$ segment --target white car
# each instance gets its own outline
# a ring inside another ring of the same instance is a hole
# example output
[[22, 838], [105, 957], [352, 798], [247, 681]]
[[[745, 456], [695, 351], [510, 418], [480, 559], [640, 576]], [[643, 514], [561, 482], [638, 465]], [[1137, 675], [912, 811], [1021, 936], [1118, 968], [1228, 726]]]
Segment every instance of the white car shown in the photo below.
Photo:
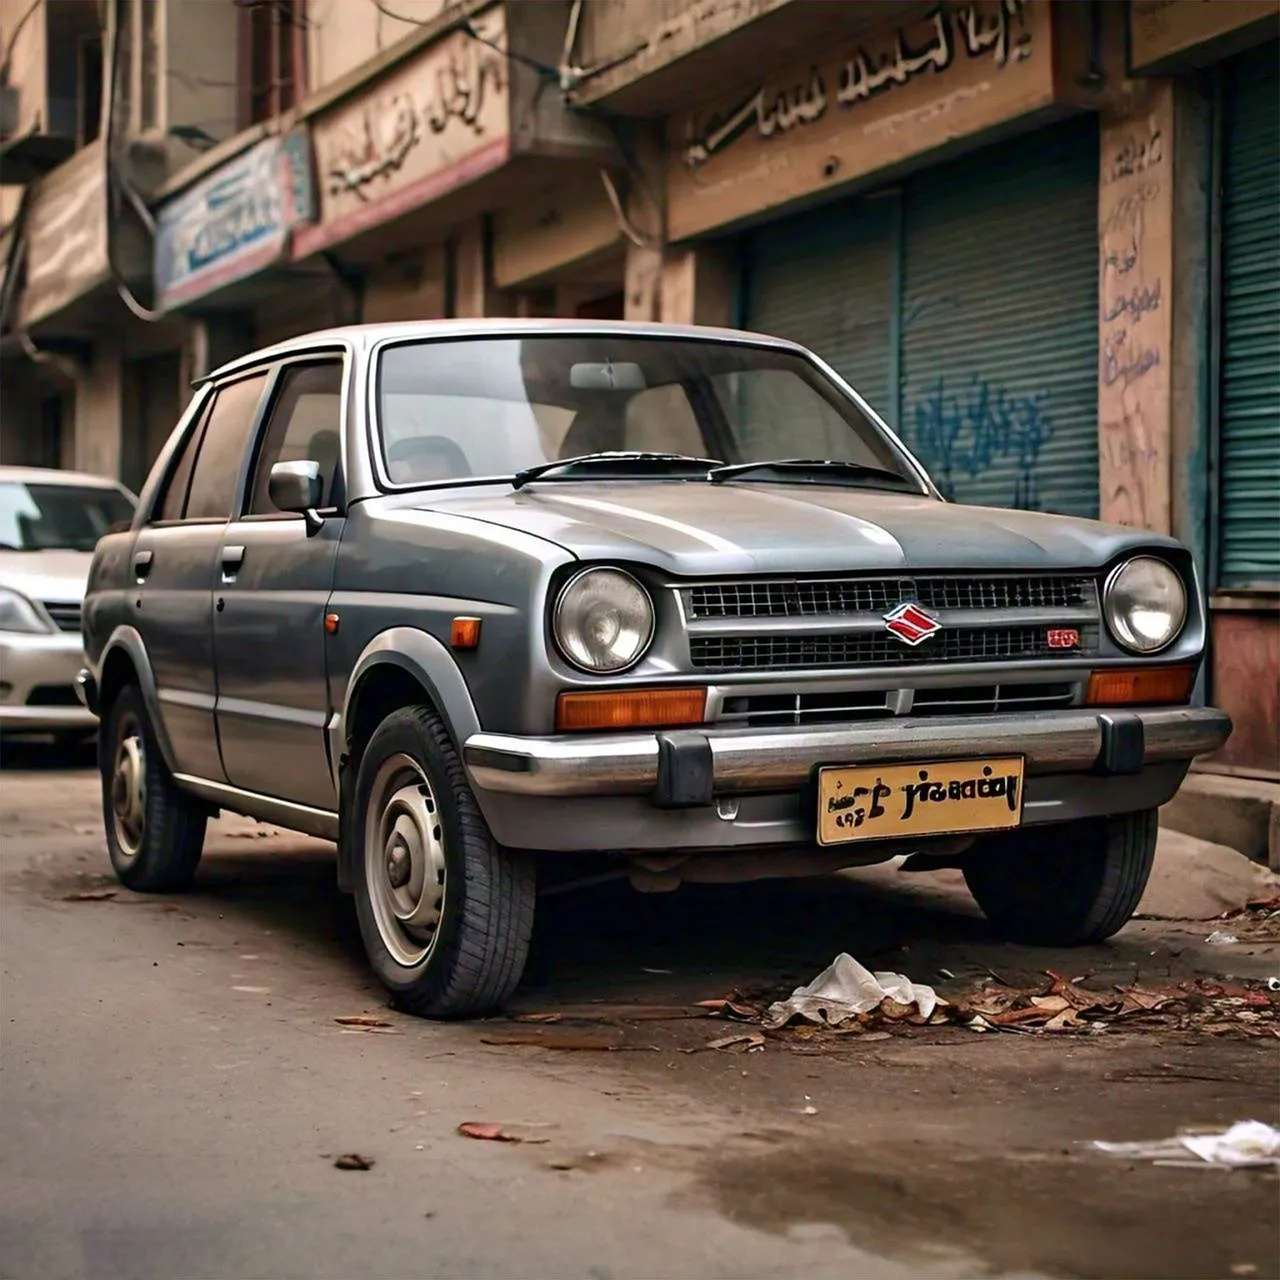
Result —
[[88, 573], [98, 539], [114, 527], [132, 521], [137, 498], [115, 481], [83, 473], [22, 467], [0, 467], [0, 732], [46, 735], [72, 739], [86, 736], [96, 728], [97, 718], [81, 704], [74, 687], [82, 662], [81, 613]]

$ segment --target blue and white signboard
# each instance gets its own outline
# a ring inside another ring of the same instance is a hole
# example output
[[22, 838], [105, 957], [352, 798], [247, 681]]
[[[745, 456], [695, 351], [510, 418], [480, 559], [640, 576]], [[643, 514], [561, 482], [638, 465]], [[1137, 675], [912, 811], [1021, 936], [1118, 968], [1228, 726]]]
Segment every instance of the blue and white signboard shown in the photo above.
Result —
[[155, 236], [155, 282], [159, 307], [172, 310], [252, 274], [281, 259], [288, 251], [291, 232], [314, 219], [316, 206], [307, 132], [296, 130], [286, 135], [265, 139], [159, 209]]

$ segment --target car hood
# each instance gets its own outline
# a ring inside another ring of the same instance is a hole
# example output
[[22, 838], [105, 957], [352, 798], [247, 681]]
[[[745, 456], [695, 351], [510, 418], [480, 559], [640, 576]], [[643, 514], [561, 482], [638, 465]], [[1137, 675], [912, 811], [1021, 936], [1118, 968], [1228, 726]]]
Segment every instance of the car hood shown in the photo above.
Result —
[[543, 484], [518, 491], [460, 491], [430, 503], [431, 508], [508, 527], [555, 543], [585, 560], [619, 560], [653, 565], [673, 574], [774, 573], [993, 568], [1017, 570], [1098, 567], [1131, 546], [1177, 546], [1173, 540], [1095, 521], [1016, 510], [957, 505], [920, 495], [902, 495], [851, 487], [765, 483], [646, 482]]
[[0, 551], [0, 586], [16, 590], [31, 599], [56, 603], [80, 603], [84, 597], [93, 553], [71, 550], [43, 550], [26, 552]]

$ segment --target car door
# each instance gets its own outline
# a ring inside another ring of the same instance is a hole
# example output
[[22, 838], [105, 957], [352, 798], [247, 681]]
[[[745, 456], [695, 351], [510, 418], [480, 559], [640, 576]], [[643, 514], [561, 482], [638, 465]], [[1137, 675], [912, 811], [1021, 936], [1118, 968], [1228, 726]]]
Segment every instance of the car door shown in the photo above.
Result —
[[[239, 516], [223, 532], [214, 608], [214, 644], [218, 681], [217, 725], [226, 778], [235, 787], [315, 808], [336, 809], [325, 731], [329, 710], [325, 645], [325, 615], [343, 528], [340, 450], [346, 365], [342, 353], [309, 355], [280, 364], [274, 373]], [[268, 495], [268, 479], [274, 463], [305, 460], [317, 462], [321, 472], [323, 525], [310, 532], [302, 515], [278, 511]]]
[[265, 370], [227, 382], [214, 389], [184, 443], [176, 453], [149, 520], [139, 534], [132, 553], [130, 611], [147, 650], [156, 686], [160, 714], [172, 749], [177, 772], [215, 781], [224, 780], [215, 724], [216, 685], [213, 642], [213, 592], [225, 529], [232, 513], [239, 463], [252, 431], [266, 379]]

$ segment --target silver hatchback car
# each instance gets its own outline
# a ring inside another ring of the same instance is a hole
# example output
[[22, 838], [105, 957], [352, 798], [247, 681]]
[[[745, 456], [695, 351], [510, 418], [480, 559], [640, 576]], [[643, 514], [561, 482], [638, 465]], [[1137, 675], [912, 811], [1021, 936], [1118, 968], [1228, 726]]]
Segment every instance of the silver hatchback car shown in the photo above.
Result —
[[75, 680], [84, 660], [81, 633], [82, 603], [95, 545], [111, 528], [130, 524], [137, 499], [118, 483], [88, 474], [39, 468], [5, 467], [0, 468], [0, 732], [48, 735], [69, 738], [84, 737], [96, 727], [97, 719], [77, 698]]
[[1206, 639], [1206, 608], [1188, 550], [1162, 535], [1039, 513], [952, 505], [870, 407], [813, 354], [789, 342], [739, 332], [620, 324], [498, 320], [369, 326], [317, 333], [238, 359], [203, 384], [148, 480], [133, 527], [99, 544], [86, 598], [84, 698], [105, 717], [100, 753], [109, 855], [123, 883], [144, 890], [181, 889], [193, 880], [209, 813], [224, 808], [337, 841], [339, 883], [352, 893], [371, 965], [406, 1009], [450, 1017], [499, 1005], [521, 978], [537, 899], [537, 870], [567, 853], [597, 852], [639, 888], [831, 871], [914, 853], [925, 866], [959, 865], [994, 929], [1011, 938], [1073, 945], [1111, 936], [1135, 910], [1152, 864], [1159, 806], [1175, 794], [1193, 756], [1220, 747], [1231, 729], [1223, 712], [1191, 704]]

